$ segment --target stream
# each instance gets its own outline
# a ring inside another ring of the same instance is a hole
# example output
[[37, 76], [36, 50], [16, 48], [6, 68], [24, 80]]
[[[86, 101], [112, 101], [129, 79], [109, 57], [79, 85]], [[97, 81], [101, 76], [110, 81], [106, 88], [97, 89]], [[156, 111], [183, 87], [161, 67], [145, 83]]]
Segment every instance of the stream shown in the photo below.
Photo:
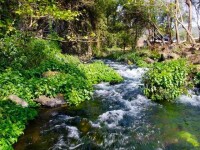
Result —
[[171, 103], [167, 102], [163, 103], [155, 103], [143, 96], [141, 88], [142, 87], [141, 80], [142, 76], [145, 72], [145, 69], [137, 67], [133, 65], [127, 65], [105, 59], [105, 62], [123, 76], [125, 81], [119, 84], [111, 85], [107, 83], [101, 83], [95, 86], [95, 90], [93, 100], [87, 101], [76, 107], [65, 107], [50, 109], [41, 108], [39, 116], [34, 120], [30, 122], [25, 131], [24, 135], [20, 137], [18, 142], [14, 146], [14, 150], [97, 150], [177, 150], [200, 150], [200, 96], [191, 93], [191, 97], [181, 96], [176, 103]]

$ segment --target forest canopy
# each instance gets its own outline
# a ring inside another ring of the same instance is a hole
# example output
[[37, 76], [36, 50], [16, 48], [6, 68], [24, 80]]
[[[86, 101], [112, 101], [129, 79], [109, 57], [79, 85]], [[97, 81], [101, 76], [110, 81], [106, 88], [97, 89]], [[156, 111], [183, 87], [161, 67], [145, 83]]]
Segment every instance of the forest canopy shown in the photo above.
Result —
[[[19, 31], [24, 33], [28, 36], [39, 38], [55, 40], [61, 43], [63, 51], [64, 52], [81, 55], [89, 55], [97, 54], [101, 51], [114, 47], [119, 47], [123, 49], [127, 47], [134, 49], [137, 45], [137, 41], [142, 35], [146, 35], [147, 44], [151, 44], [150, 41], [158, 39], [163, 40], [167, 39], [167, 41], [180, 43], [180, 42], [185, 39], [194, 44], [195, 42], [192, 32], [192, 22], [196, 18], [195, 24], [200, 28], [198, 20], [199, 18], [200, 2], [197, 0], [189, 0], [185, 1], [173, 0], [169, 1], [157, 0], [159, 1], [151, 0], [104, 0], [70, 0], [68, 1], [62, 0], [0, 0], [0, 19], [0, 37], [2, 38], [7, 35], [12, 35]], [[183, 30], [179, 31], [181, 27]]]

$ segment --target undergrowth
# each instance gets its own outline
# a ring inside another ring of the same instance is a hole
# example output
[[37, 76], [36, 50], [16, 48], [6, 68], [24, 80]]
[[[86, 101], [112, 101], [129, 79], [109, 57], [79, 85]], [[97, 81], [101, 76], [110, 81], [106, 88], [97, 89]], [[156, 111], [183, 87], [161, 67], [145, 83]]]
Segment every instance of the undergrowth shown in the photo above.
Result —
[[12, 144], [16, 142], [17, 142], [17, 138], [22, 134], [23, 134], [23, 130], [24, 130], [28, 121], [33, 119], [37, 114], [37, 112], [35, 109], [31, 108], [23, 108], [14, 104], [14, 103], [7, 101], [0, 101], [0, 142], [0, 149], [3, 150], [11, 150], [12, 148]]
[[151, 58], [152, 62], [157, 62], [160, 58], [160, 53], [159, 55], [158, 51], [154, 50], [144, 49], [139, 49], [137, 50], [132, 51], [128, 51], [122, 52], [124, 51], [118, 51], [110, 53], [107, 57], [106, 55], [107, 58], [125, 62], [129, 64], [135, 64], [140, 67], [151, 67], [152, 65], [152, 63], [150, 63], [146, 60]]

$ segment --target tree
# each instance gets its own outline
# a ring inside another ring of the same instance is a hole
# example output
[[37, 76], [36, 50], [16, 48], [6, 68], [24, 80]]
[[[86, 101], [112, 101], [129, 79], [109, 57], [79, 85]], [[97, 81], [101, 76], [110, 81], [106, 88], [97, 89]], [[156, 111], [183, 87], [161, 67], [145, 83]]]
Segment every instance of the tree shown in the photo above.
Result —
[[63, 2], [60, 0], [61, 1], [51, 0], [53, 1], [46, 0], [40, 1], [42, 0], [18, 0], [18, 7], [15, 11], [16, 15], [17, 13], [21, 19], [20, 20], [19, 25], [21, 30], [28, 31], [34, 31], [35, 33], [35, 30], [40, 31], [42, 28], [43, 32], [44, 30], [48, 30], [50, 32], [51, 29], [53, 24], [54, 23], [58, 20], [62, 20], [66, 21], [75, 20], [73, 19], [79, 15], [80, 14], [76, 11], [72, 11], [70, 8], [64, 7], [62, 6]]
[[[184, 24], [183, 17], [182, 18], [180, 7], [179, 0], [176, 0], [175, 3], [177, 10], [178, 8], [177, 12], [178, 10], [178, 15], [175, 15], [175, 18], [177, 22], [181, 25], [186, 32], [187, 34], [188, 39], [189, 37], [189, 42], [193, 44], [195, 44], [196, 43], [194, 39], [191, 31], [189, 30], [188, 29]], [[190, 26], [191, 27], [189, 24], [192, 22], [189, 20], [188, 21], [188, 28]], [[191, 15], [189, 15], [189, 19], [191, 17]]]
[[[189, 15], [188, 15], [188, 30], [190, 33], [192, 33], [192, 3], [191, 0], [186, 0], [186, 3], [188, 7], [188, 10], [189, 10]], [[189, 41], [190, 42], [190, 37], [189, 34], [187, 33], [187, 41]], [[191, 41], [192, 42], [192, 41]]]
[[[176, 41], [178, 45], [180, 43], [180, 39], [179, 32], [178, 23], [177, 19], [175, 19], [175, 27], [176, 37]], [[178, 8], [179, 3], [178, 5], [178, 0], [175, 0], [175, 18], [179, 18], [178, 17], [178, 10], [179, 6]]]
[[200, 22], [199, 24], [200, 16], [200, 0], [192, 0], [192, 3], [195, 9], [197, 20], [196, 19], [197, 26], [199, 30], [199, 43], [200, 41]]

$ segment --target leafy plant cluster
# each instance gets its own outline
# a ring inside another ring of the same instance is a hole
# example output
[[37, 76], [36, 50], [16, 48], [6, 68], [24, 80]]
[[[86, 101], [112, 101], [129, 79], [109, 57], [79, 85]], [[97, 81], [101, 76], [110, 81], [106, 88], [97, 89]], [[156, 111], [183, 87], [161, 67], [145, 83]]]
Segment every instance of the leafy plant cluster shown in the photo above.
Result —
[[[23, 36], [14, 40], [17, 35], [1, 39], [1, 45], [0, 60], [1, 64], [0, 69], [0, 141], [0, 149], [12, 149], [11, 145], [16, 142], [18, 136], [22, 134], [28, 120], [33, 118], [36, 114], [34, 107], [39, 106], [33, 100], [42, 95], [50, 97], [55, 97], [57, 94], [62, 93], [69, 104], [73, 105], [77, 105], [82, 102], [90, 99], [93, 91], [93, 85], [102, 81], [107, 82], [119, 82], [123, 80], [115, 71], [99, 61], [91, 64], [82, 64], [77, 57], [62, 54], [57, 43], [40, 39], [34, 39], [30, 38], [25, 40]], [[7, 97], [12, 94], [14, 94], [28, 102], [30, 108], [23, 108], [10, 102]]]
[[164, 101], [162, 100], [172, 101], [182, 94], [187, 94], [188, 89], [191, 85], [189, 81], [188, 82], [189, 75], [191, 68], [184, 59], [180, 59], [178, 60], [174, 60], [167, 62], [157, 63], [151, 68], [146, 72], [143, 78], [144, 88], [144, 94], [149, 98], [155, 101]]
[[51, 60], [51, 58], [53, 58], [56, 53], [60, 53], [60, 49], [57, 43], [48, 41], [46, 40], [32, 38], [21, 32], [16, 32], [16, 33], [10, 36], [6, 35], [5, 37], [0, 39], [0, 69], [2, 70], [7, 68], [10, 67], [16, 70], [20, 70], [32, 68], [37, 66], [44, 60]]
[[91, 83], [92, 84], [96, 84], [100, 82], [112, 82], [114, 83], [121, 82], [123, 79], [117, 72], [113, 71], [113, 69], [107, 66], [105, 66], [105, 64], [101, 61], [97, 61], [91, 64], [84, 65], [82, 64], [79, 66], [84, 72], [87, 78]]
[[26, 126], [27, 121], [31, 120], [37, 115], [37, 111], [35, 109], [31, 108], [23, 108], [14, 104], [14, 103], [6, 101], [0, 101], [0, 134], [0, 149], [3, 150], [8, 150], [12, 149], [11, 145], [15, 143], [20, 135], [23, 134], [23, 130], [25, 129], [25, 124]]

